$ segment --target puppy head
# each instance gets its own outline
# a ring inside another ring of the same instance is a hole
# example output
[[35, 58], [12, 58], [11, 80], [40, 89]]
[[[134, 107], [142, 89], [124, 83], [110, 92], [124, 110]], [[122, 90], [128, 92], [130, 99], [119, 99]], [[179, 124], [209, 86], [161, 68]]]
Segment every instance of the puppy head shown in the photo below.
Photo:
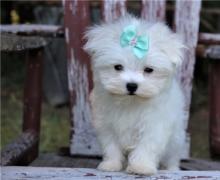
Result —
[[[147, 23], [142, 21], [128, 15], [112, 23], [108, 23], [97, 26], [91, 27], [86, 33], [87, 42], [84, 48], [92, 57], [92, 64], [94, 76], [94, 82], [95, 86], [99, 85], [110, 93], [120, 95], [134, 95], [145, 98], [150, 98], [160, 93], [167, 87], [169, 87], [170, 82], [175, 73], [176, 68], [181, 65], [182, 57], [182, 48], [184, 47], [177, 35], [169, 30], [167, 26], [161, 23]], [[136, 27], [137, 34], [143, 36], [147, 36], [149, 40], [148, 42], [149, 48], [143, 58], [138, 58], [134, 53], [131, 46], [122, 47], [120, 43], [120, 38], [125, 27], [130, 26]]]

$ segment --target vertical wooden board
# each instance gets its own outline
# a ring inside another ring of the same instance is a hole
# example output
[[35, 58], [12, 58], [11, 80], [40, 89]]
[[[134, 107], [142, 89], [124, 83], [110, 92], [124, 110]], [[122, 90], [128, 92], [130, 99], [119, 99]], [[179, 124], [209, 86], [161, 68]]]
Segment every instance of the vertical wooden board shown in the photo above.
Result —
[[165, 19], [166, 0], [142, 0], [142, 6], [141, 17], [147, 20], [148, 21], [164, 21]]
[[90, 23], [89, 16], [90, 18], [89, 9], [89, 1], [71, 0], [62, 1], [64, 6], [65, 33], [67, 49], [67, 55], [68, 65], [67, 69], [68, 73], [68, 82], [70, 95], [71, 119], [70, 152], [74, 155], [78, 154], [83, 155], [95, 155], [100, 153], [99, 146], [98, 146], [94, 131], [91, 124], [91, 109], [89, 99], [89, 94], [92, 88], [92, 73], [90, 67], [90, 61], [88, 55], [84, 52], [82, 48], [85, 41], [83, 38], [84, 32], [86, 28]]
[[126, 11], [126, 0], [103, 0], [102, 3], [102, 12], [103, 20], [106, 22], [112, 21], [118, 18], [119, 16], [124, 15], [125, 15]]
[[211, 157], [214, 158], [219, 159], [220, 157], [220, 61], [219, 59], [217, 60], [212, 60], [214, 61], [210, 63], [209, 75], [209, 119], [210, 117], [209, 124], [209, 140]]
[[[189, 114], [191, 98], [192, 85], [193, 75], [195, 60], [195, 49], [198, 41], [199, 25], [200, 18], [201, 0], [191, 1], [187, 1], [177, 0], [176, 2], [175, 13], [175, 20], [174, 24], [176, 32], [182, 36], [184, 42], [187, 47], [187, 49], [185, 49], [184, 55], [184, 59], [183, 63], [181, 67], [178, 71], [177, 74], [177, 78], [181, 85], [184, 92], [185, 97], [186, 101], [186, 107], [185, 105], [186, 114], [185, 127], [187, 130], [188, 124]], [[186, 158], [188, 155], [189, 150], [186, 149], [185, 155], [182, 155]], [[188, 136], [187, 140], [188, 139], [189, 142], [190, 141]], [[189, 143], [188, 141], [188, 146], [189, 148]]]

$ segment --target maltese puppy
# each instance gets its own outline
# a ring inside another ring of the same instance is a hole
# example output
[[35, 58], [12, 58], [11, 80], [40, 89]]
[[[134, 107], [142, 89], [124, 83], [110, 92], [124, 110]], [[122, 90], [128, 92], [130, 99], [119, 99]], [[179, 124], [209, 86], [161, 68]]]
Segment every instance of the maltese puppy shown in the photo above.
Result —
[[129, 15], [127, 15], [111, 23], [104, 23], [90, 28], [86, 33], [87, 42], [84, 48], [92, 58], [92, 65], [94, 85], [90, 98], [92, 104], [93, 118], [93, 123], [102, 149], [103, 159], [97, 169], [107, 171], [119, 171], [125, 168], [128, 173], [133, 173], [149, 175], [156, 173], [158, 168], [162, 167], [168, 170], [175, 170], [179, 169], [179, 164], [182, 153], [185, 140], [184, 120], [185, 116], [184, 107], [184, 97], [179, 85], [175, 77], [175, 73], [177, 69], [181, 64], [182, 58], [182, 50], [184, 47], [179, 37], [174, 33], [163, 23], [147, 23], [146, 21], [137, 19]]

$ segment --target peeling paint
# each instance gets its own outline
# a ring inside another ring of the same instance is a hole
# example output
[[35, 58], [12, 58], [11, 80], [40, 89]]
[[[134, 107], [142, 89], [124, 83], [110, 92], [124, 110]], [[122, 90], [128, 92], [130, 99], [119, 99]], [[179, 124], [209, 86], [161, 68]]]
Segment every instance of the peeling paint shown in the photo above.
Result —
[[152, 1], [146, 0], [142, 0], [142, 10], [141, 14], [142, 18], [146, 19], [148, 21], [164, 21], [165, 19], [165, 14], [166, 0], [160, 0]]
[[75, 133], [71, 140], [71, 153], [77, 154], [90, 154], [92, 153], [99, 154], [101, 153], [100, 148], [97, 142], [95, 134], [94, 129], [91, 124], [92, 119], [91, 118], [91, 109], [89, 101], [89, 92], [88, 73], [88, 69], [86, 65], [81, 63], [79, 63], [79, 61], [75, 59], [74, 52], [73, 48], [71, 48], [71, 58], [69, 66], [68, 65], [69, 71], [69, 87], [70, 91], [74, 91], [75, 93], [75, 103], [72, 108], [73, 119], [74, 129]]
[[78, 1], [79, 0], [72, 0], [71, 6], [72, 14], [75, 15], [77, 11]]
[[[201, 2], [200, 0], [196, 1], [185, 1], [177, 0], [176, 4], [175, 19], [175, 24], [176, 32], [182, 35], [184, 42], [188, 48], [184, 53], [184, 59], [183, 63], [181, 67], [177, 72], [177, 78], [181, 85], [185, 96], [186, 101], [186, 105], [185, 106], [186, 112], [185, 129], [189, 128], [188, 127], [189, 112], [191, 100], [192, 83], [195, 61], [195, 48], [197, 44], [198, 38], [199, 28], [199, 24], [200, 18], [199, 14], [201, 7]], [[188, 151], [188, 156], [182, 158], [186, 158], [189, 156], [190, 144], [190, 137], [188, 137], [188, 141], [186, 141], [186, 150], [184, 151]]]
[[126, 12], [126, 0], [104, 0], [104, 4], [103, 8], [104, 12], [103, 11], [104, 15], [104, 20], [107, 22], [117, 19], [120, 15], [124, 15]]
[[67, 44], [69, 44], [69, 30], [66, 26], [65, 31], [65, 39]]
[[62, 5], [64, 8], [65, 4], [65, 0], [62, 0]]

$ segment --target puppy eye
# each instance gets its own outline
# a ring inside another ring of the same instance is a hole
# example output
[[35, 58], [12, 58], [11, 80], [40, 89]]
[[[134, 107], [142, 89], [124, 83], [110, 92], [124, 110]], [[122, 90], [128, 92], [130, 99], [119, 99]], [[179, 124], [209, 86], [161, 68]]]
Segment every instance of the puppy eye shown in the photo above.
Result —
[[152, 68], [146, 67], [144, 70], [145, 73], [152, 73], [154, 70]]
[[123, 70], [123, 66], [120, 64], [118, 64], [114, 66], [114, 69], [117, 71], [122, 71]]

